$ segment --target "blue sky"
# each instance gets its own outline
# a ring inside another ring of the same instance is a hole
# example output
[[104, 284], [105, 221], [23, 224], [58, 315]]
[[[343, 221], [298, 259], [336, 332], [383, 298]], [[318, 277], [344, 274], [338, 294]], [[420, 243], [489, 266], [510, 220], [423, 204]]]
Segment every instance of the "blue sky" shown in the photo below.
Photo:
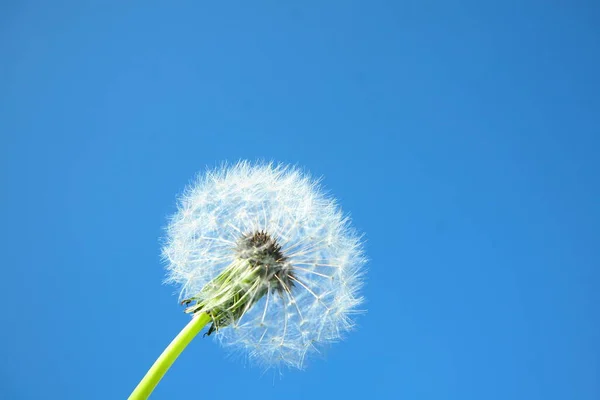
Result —
[[438, 1], [76, 2], [51, 2], [3, 2], [0, 8], [0, 246], [2, 250], [0, 399], [125, 399], [158, 354], [187, 322], [172, 287], [161, 285], [164, 275], [159, 256], [162, 232], [177, 195], [197, 172], [225, 161], [265, 159], [298, 164], [320, 177], [365, 234], [369, 273], [365, 290], [368, 313], [358, 320], [359, 329], [320, 358], [311, 359], [305, 372], [288, 371], [280, 378], [230, 358], [213, 340], [197, 337], [154, 392], [155, 399], [357, 399], [600, 399], [599, 253], [600, 53], [599, 6], [591, 1], [442, 2]]

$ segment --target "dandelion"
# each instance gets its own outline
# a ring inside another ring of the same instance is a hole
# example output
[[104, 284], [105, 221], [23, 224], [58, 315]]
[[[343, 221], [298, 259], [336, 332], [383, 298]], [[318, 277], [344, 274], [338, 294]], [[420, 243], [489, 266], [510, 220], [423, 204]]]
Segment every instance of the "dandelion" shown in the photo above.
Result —
[[167, 265], [167, 282], [180, 286], [180, 300], [193, 319], [175, 339], [155, 364], [144, 379], [149, 381], [140, 391], [139, 397], [134, 397], [144, 380], [138, 386], [130, 399], [146, 398], [180, 352], [207, 323], [211, 324], [204, 336], [214, 336], [224, 347], [243, 352], [252, 363], [267, 367], [304, 367], [307, 356], [338, 340], [353, 327], [353, 318], [363, 300], [359, 293], [365, 260], [360, 239], [334, 200], [324, 194], [317, 182], [296, 168], [282, 165], [241, 163], [213, 170], [199, 177], [181, 196], [176, 213], [168, 226], [163, 256]]

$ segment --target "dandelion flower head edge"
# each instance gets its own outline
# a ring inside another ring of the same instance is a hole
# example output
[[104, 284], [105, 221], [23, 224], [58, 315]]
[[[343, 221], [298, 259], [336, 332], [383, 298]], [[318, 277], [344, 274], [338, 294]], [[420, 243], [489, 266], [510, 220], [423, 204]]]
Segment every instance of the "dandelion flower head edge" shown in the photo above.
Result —
[[180, 286], [180, 297], [190, 313], [206, 312], [211, 315], [213, 323], [208, 333], [214, 333], [222, 345], [247, 355], [251, 362], [268, 368], [285, 366], [303, 368], [307, 357], [330, 343], [338, 341], [354, 326], [354, 315], [363, 301], [360, 294], [365, 260], [361, 239], [334, 199], [325, 194], [317, 180], [295, 167], [270, 163], [243, 162], [210, 170], [198, 176], [179, 198], [178, 209], [168, 224], [163, 253], [167, 271], [167, 282]]

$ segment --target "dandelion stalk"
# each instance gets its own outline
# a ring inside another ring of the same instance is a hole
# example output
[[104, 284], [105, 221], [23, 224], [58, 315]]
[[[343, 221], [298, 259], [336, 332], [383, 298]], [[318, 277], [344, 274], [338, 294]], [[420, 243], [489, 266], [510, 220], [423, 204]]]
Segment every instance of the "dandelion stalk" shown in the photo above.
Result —
[[144, 400], [148, 398], [156, 386], [176, 359], [192, 340], [211, 319], [209, 315], [203, 313], [193, 318], [172, 341], [158, 358], [128, 398], [128, 400]]

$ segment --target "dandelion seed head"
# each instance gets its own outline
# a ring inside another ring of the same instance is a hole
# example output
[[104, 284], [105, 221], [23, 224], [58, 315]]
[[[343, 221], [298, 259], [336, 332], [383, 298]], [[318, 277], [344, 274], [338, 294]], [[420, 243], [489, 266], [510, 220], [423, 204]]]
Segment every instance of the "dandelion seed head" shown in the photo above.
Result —
[[[365, 259], [360, 238], [334, 200], [324, 194], [318, 182], [296, 168], [284, 165], [241, 163], [211, 170], [197, 178], [180, 197], [177, 211], [168, 225], [163, 254], [167, 267], [167, 282], [180, 286], [180, 299], [196, 298], [197, 308], [205, 312], [220, 310], [216, 325], [216, 337], [223, 346], [244, 352], [252, 362], [267, 367], [278, 366], [303, 367], [307, 356], [328, 344], [339, 340], [354, 326], [353, 317], [363, 300], [360, 294]], [[218, 280], [227, 281], [227, 285], [217, 284]]]

